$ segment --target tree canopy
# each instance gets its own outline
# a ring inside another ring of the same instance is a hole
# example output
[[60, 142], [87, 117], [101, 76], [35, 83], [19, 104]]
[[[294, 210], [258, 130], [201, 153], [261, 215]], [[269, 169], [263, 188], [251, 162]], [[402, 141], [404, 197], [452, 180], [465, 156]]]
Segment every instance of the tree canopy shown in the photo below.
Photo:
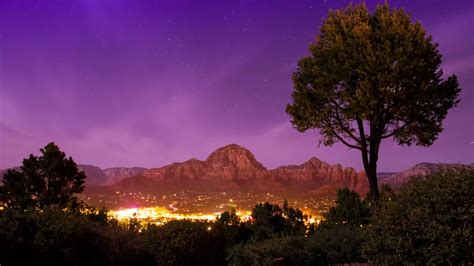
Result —
[[332, 264], [340, 264], [358, 262], [366, 262], [362, 255], [362, 246], [366, 239], [364, 230], [365, 226], [369, 223], [371, 214], [369, 206], [366, 201], [361, 200], [359, 194], [346, 188], [338, 190], [336, 205], [329, 210], [325, 215], [325, 219], [317, 226], [315, 231], [311, 236], [314, 240], [317, 249], [324, 254], [328, 262]]
[[252, 210], [252, 221], [251, 228], [253, 240], [258, 241], [277, 236], [305, 236], [305, 230], [304, 223], [307, 218], [300, 210], [289, 207], [286, 199], [282, 209], [279, 205], [267, 202], [263, 203], [258, 203]]
[[358, 226], [368, 224], [370, 219], [370, 211], [369, 207], [365, 201], [362, 201], [358, 193], [351, 191], [347, 188], [339, 189], [336, 201], [336, 206], [332, 207], [325, 215], [325, 220], [321, 223], [332, 224], [349, 224]]
[[412, 22], [408, 14], [401, 9], [391, 9], [388, 4], [379, 5], [371, 14], [365, 4], [351, 5], [344, 9], [331, 11], [322, 26], [316, 40], [310, 47], [310, 55], [299, 60], [297, 70], [293, 75], [294, 90], [292, 94], [293, 101], [286, 109], [295, 128], [303, 132], [310, 129], [319, 129], [322, 144], [329, 146], [339, 141], [350, 148], [360, 150], [373, 197], [378, 198], [378, 188], [376, 175], [378, 155], [381, 141], [390, 138], [402, 145], [414, 145], [428, 146], [432, 144], [443, 129], [442, 122], [450, 109], [458, 103], [460, 90], [456, 76], [452, 75], [444, 79], [441, 67], [442, 59], [437, 45], [418, 22]]
[[55, 143], [50, 143], [41, 149], [41, 156], [37, 156], [31, 155], [22, 161], [21, 171], [11, 169], [6, 172], [3, 177], [3, 185], [0, 189], [0, 200], [4, 202], [8, 207], [25, 209], [31, 207], [43, 207], [53, 205], [63, 208], [67, 207], [73, 208], [77, 205], [77, 201], [73, 194], [82, 192], [84, 188], [84, 180], [86, 177], [84, 172], [80, 171], [71, 157], [67, 158], [64, 152], [63, 153]]

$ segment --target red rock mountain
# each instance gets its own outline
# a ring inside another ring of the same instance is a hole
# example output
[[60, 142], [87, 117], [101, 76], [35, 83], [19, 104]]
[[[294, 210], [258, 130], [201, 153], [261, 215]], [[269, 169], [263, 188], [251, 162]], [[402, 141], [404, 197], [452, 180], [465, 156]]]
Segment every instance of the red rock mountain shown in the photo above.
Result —
[[122, 179], [113, 186], [114, 189], [125, 190], [157, 191], [166, 190], [200, 190], [213, 191], [236, 190], [270, 192], [274, 191], [285, 192], [297, 191], [315, 194], [323, 196], [328, 194], [335, 195], [336, 190], [346, 186], [362, 193], [368, 192], [368, 187], [365, 175], [358, 173], [352, 168], [345, 168], [338, 164], [332, 165], [314, 158], [300, 165], [283, 166], [272, 170], [267, 170], [255, 157], [250, 151], [240, 145], [232, 144], [220, 148], [215, 151], [204, 161], [193, 159], [183, 162], [175, 163], [162, 167], [145, 170], [140, 174]]
[[298, 184], [306, 185], [310, 184], [317, 185], [327, 185], [334, 186], [338, 188], [345, 187], [361, 192], [368, 192], [368, 186], [365, 174], [362, 172], [358, 173], [355, 169], [349, 167], [345, 168], [340, 165], [341, 164], [331, 165], [314, 157], [308, 161], [298, 166], [290, 165], [292, 166], [283, 166], [270, 171], [270, 176], [287, 186]]

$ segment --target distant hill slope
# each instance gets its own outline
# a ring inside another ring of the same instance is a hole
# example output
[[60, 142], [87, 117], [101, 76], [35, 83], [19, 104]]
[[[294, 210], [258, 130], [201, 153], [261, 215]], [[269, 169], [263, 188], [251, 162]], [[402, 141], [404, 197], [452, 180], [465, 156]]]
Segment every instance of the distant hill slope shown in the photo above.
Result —
[[379, 180], [382, 180], [392, 177], [392, 176], [397, 174], [397, 172], [380, 172], [376, 174], [378, 175], [377, 176]]
[[78, 168], [85, 173], [86, 177], [86, 186], [89, 185], [105, 185], [107, 182], [108, 177], [106, 175], [101, 168], [91, 165], [78, 165]]
[[398, 187], [409, 180], [410, 178], [418, 176], [424, 176], [435, 173], [440, 171], [444, 171], [449, 169], [453, 169], [468, 168], [474, 167], [474, 164], [466, 165], [468, 164], [459, 164], [437, 163], [431, 163], [423, 162], [416, 165], [404, 171], [394, 174], [388, 178], [382, 179], [382, 184], [388, 184], [394, 187]]

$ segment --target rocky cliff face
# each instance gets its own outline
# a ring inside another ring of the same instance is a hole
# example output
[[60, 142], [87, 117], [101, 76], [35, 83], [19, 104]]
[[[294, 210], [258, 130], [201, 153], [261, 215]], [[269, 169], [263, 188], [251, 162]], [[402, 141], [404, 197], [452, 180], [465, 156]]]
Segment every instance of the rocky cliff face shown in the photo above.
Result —
[[340, 165], [331, 165], [316, 158], [312, 158], [308, 161], [300, 165], [283, 166], [272, 170], [267, 170], [255, 157], [250, 151], [240, 145], [233, 144], [217, 149], [204, 161], [194, 159], [157, 168], [146, 170], [136, 176], [126, 178], [113, 185], [118, 190], [123, 188], [140, 190], [153, 187], [157, 189], [167, 188], [196, 189], [204, 188], [212, 190], [234, 190], [238, 189], [245, 190], [270, 191], [295, 190], [304, 192], [319, 193], [319, 188], [324, 188], [324, 193], [329, 191], [334, 194], [337, 189], [344, 187], [348, 187], [364, 193], [369, 190], [364, 173], [358, 173], [352, 168], [345, 168]]
[[247, 149], [239, 145], [231, 144], [218, 149], [211, 154], [204, 163], [209, 167], [205, 177], [209, 179], [214, 179], [216, 178], [236, 182], [250, 180], [258, 178], [263, 178], [267, 173], [267, 169], [255, 159], [254, 155]]
[[[159, 168], [154, 168], [143, 172], [143, 176], [154, 182], [160, 182], [168, 185], [173, 184], [186, 186], [185, 182], [193, 181], [205, 183], [210, 187], [214, 187], [217, 189], [235, 189], [239, 188], [237, 182], [251, 180], [258, 178], [263, 178], [267, 173], [265, 167], [258, 162], [250, 151], [239, 145], [232, 144], [218, 149], [214, 152], [204, 161], [198, 160], [194, 158], [184, 162], [175, 163]], [[116, 185], [120, 186], [120, 182]]]
[[367, 180], [364, 173], [359, 173], [353, 168], [349, 167], [345, 168], [340, 165], [341, 164], [331, 165], [314, 157], [300, 165], [283, 166], [270, 171], [270, 176], [279, 182], [284, 184], [287, 186], [301, 185], [306, 186], [312, 186], [317, 188], [317, 186], [333, 188], [334, 191], [339, 188], [346, 187], [363, 193], [368, 191], [368, 187]]

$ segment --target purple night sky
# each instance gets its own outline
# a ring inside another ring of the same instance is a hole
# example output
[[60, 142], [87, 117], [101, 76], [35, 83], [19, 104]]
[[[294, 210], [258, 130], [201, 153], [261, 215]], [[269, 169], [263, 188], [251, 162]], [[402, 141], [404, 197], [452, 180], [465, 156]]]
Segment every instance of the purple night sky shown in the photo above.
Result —
[[[250, 149], [266, 167], [271, 168], [284, 164], [301, 163], [314, 156], [331, 163], [338, 163], [362, 169], [359, 152], [338, 144], [332, 147], [318, 147], [316, 132], [300, 133], [292, 128], [289, 117], [284, 111], [292, 90], [291, 75], [299, 58], [308, 54], [308, 44], [313, 41], [328, 9], [344, 7], [349, 1], [320, 0], [314, 1], [110, 1], [36, 1], [2, 0], [0, 4], [0, 168], [16, 166], [30, 153], [35, 153], [50, 141], [54, 141], [78, 163], [93, 164], [101, 167], [124, 166], [156, 167], [194, 157], [202, 159], [218, 147], [236, 142]], [[399, 171], [423, 161], [473, 163], [474, 159], [474, 1], [406, 1], [389, 1], [392, 6], [403, 7], [422, 23], [440, 46], [445, 74], [457, 74], [462, 88], [461, 104], [450, 112], [444, 124], [445, 130], [432, 147], [398, 147], [389, 140], [382, 144], [379, 165], [380, 171]], [[366, 1], [372, 9], [376, 2]]]

